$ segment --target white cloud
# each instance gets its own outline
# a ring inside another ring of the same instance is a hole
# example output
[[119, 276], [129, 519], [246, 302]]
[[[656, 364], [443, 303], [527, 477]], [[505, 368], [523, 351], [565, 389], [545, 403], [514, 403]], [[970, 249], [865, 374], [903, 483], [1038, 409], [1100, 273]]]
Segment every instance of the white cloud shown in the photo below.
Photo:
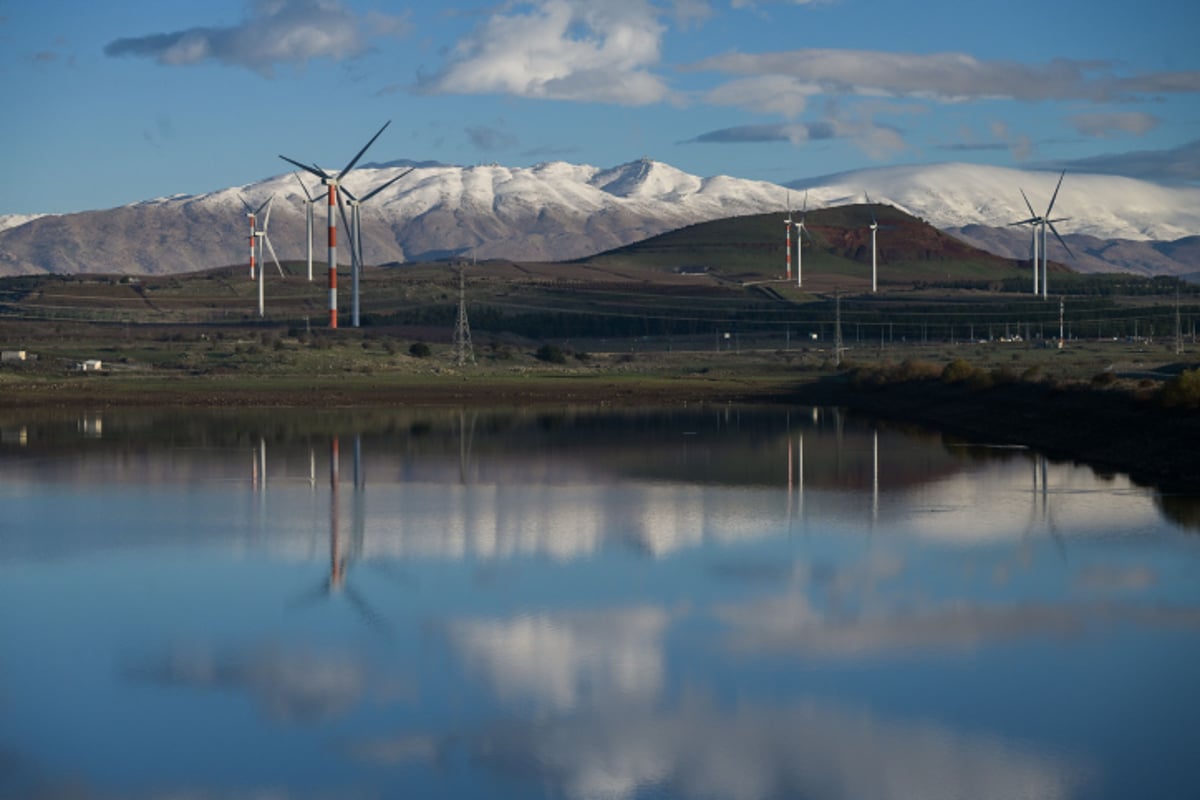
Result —
[[117, 39], [105, 46], [104, 53], [113, 57], [129, 55], [150, 58], [165, 66], [191, 65], [211, 60], [228, 65], [248, 68], [268, 77], [278, 64], [299, 64], [311, 59], [327, 57], [337, 60], [353, 57], [364, 51], [371, 36], [400, 34], [408, 29], [403, 18], [371, 12], [364, 23], [336, 0], [260, 0], [252, 6], [251, 14], [238, 25], [230, 27], [197, 27], [179, 31]]
[[162, 684], [242, 692], [253, 698], [270, 718], [279, 722], [313, 722], [341, 715], [360, 701], [367, 687], [367, 670], [361, 662], [343, 652], [319, 652], [304, 650], [284, 650], [271, 646], [259, 647], [244, 653], [220, 653], [205, 645], [173, 646], [162, 660], [131, 669], [130, 676]]
[[658, 18], [658, 11], [643, 0], [594, 3], [583, 0], [539, 0], [519, 3], [493, 17], [456, 46], [451, 63], [441, 73], [425, 81], [423, 90], [438, 93], [499, 93], [534, 98], [641, 105], [667, 100], [671, 94], [663, 81], [648, 70], [660, 60], [660, 44], [665, 28]]
[[1099, 138], [1106, 138], [1113, 134], [1127, 134], [1142, 135], [1157, 127], [1160, 119], [1150, 114], [1139, 112], [1119, 112], [1117, 113], [1084, 113], [1071, 116], [1068, 121], [1082, 135]]
[[819, 86], [782, 75], [772, 74], [745, 78], [724, 83], [709, 91], [704, 98], [709, 104], [735, 107], [757, 112], [776, 113], [790, 119], [804, 111], [809, 97], [821, 91]]
[[654, 700], [663, 685], [665, 669], [661, 638], [670, 618], [665, 610], [647, 607], [612, 611], [523, 616], [512, 620], [462, 620], [451, 624], [448, 635], [469, 662], [482, 670], [499, 697], [507, 701], [533, 699], [540, 707], [562, 711], [614, 701]]
[[1152, 73], [1130, 77], [1118, 76], [1108, 62], [1089, 62], [1058, 59], [1042, 64], [1023, 64], [1012, 61], [982, 61], [964, 53], [915, 54], [825, 49], [809, 49], [793, 51], [757, 54], [734, 53], [710, 58], [690, 66], [690, 70], [753, 76], [776, 75], [819, 85], [825, 92], [843, 94], [875, 94], [936, 99], [943, 102], [995, 98], [1029, 101], [1080, 99], [1098, 101], [1126, 98], [1132, 94], [1167, 93], [1192, 93], [1200, 91], [1200, 72], [1174, 73]]
[[810, 701], [770, 707], [746, 704], [727, 709], [694, 698], [667, 712], [627, 708], [524, 725], [499, 726], [478, 736], [472, 745], [480, 762], [501, 772], [531, 777], [574, 800], [625, 800], [650, 791], [663, 796], [717, 800], [751, 800], [772, 797], [919, 798], [934, 800], [1033, 797], [1049, 799], [1073, 797], [1090, 772], [1086, 765], [1005, 742], [995, 737], [963, 733], [935, 723], [887, 720], [865, 710], [846, 709]]

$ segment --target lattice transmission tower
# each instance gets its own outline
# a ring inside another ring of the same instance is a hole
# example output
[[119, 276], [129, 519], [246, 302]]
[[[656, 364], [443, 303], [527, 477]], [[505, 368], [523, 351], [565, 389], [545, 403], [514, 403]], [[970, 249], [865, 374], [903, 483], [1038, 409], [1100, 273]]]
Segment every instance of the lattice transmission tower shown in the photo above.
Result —
[[454, 348], [456, 363], [460, 367], [465, 365], [468, 361], [472, 364], [476, 363], [472, 343], [470, 330], [468, 321], [465, 294], [465, 263], [460, 266], [459, 304], [454, 337]]

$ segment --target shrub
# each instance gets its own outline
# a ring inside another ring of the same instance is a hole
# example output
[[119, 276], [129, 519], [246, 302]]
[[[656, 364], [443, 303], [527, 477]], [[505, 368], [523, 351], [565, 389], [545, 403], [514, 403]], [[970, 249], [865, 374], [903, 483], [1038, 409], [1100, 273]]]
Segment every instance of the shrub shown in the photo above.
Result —
[[409, 348], [409, 354], [417, 358], [425, 358], [430, 356], [432, 352], [430, 346], [426, 343], [418, 341], [412, 344]]
[[992, 369], [990, 374], [992, 385], [1003, 385], [1016, 383], [1018, 379], [1017, 375], [1011, 367], [1003, 366]]
[[918, 359], [907, 359], [900, 364], [895, 374], [895, 379], [903, 381], [935, 379], [941, 375], [942, 369], [930, 362]]
[[966, 360], [960, 358], [952, 361], [946, 364], [942, 371], [941, 376], [942, 381], [952, 384], [965, 382], [970, 380], [976, 369]]
[[1200, 368], [1189, 370], [1185, 370], [1179, 375], [1165, 382], [1159, 395], [1162, 403], [1169, 407], [1195, 407], [1200, 406]]
[[1091, 380], [1091, 384], [1098, 386], [1109, 386], [1116, 382], [1117, 378], [1116, 374], [1110, 370], [1105, 370], [1093, 376]]
[[558, 364], [562, 364], [566, 362], [566, 356], [560, 347], [552, 344], [543, 344], [536, 352], [535, 356], [540, 360], [549, 363]]

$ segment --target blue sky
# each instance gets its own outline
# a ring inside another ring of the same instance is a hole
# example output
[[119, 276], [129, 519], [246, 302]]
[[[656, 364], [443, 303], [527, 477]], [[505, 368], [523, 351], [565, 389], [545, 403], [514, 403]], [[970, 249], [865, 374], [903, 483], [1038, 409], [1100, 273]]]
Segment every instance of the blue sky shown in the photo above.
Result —
[[339, 169], [387, 119], [393, 122], [363, 161], [426, 160], [465, 165], [496, 162], [517, 167], [554, 159], [607, 167], [648, 156], [702, 176], [723, 174], [780, 182], [873, 166], [954, 161], [1125, 174], [1156, 181], [1200, 183], [1200, 6], [1190, 0], [1007, 2], [842, 0], [545, 0], [496, 2], [390, 3], [353, 0], [149, 0], [115, 3], [69, 0], [22, 3], [0, 0], [0, 137], [6, 154], [0, 213], [64, 212], [107, 207], [177, 193], [197, 193], [248, 183], [286, 170], [279, 153]]

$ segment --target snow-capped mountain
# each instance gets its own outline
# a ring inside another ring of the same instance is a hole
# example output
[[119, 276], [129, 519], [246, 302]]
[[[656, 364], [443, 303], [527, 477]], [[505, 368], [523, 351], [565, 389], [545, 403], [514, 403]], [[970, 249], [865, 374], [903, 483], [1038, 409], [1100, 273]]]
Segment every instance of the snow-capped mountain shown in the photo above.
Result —
[[[939, 227], [972, 237], [970, 226], [987, 226], [990, 249], [1010, 249], [1001, 255], [1024, 257], [1029, 229], [994, 230], [1030, 215], [1020, 195], [1023, 187], [1038, 213], [1045, 210], [1058, 175], [957, 164], [863, 170], [784, 186], [724, 176], [700, 178], [660, 162], [645, 159], [608, 169], [556, 162], [521, 169], [496, 165], [465, 167], [422, 164], [361, 207], [366, 262], [389, 263], [452, 257], [525, 260], [564, 260], [586, 256], [693, 223], [720, 218], [777, 211], [803, 204], [805, 190], [809, 208], [863, 202], [867, 192], [873, 201], [890, 203]], [[269, 234], [281, 259], [304, 259], [304, 195], [293, 174], [285, 173], [263, 181], [201, 195], [160, 198], [107, 210], [39, 217], [0, 231], [0, 274], [48, 272], [175, 273], [242, 262], [249, 231], [242, 200], [256, 206], [274, 195]], [[1123, 238], [1135, 249], [1200, 234], [1200, 189], [1170, 188], [1122, 178], [1067, 174], [1053, 210], [1068, 219], [1057, 226], [1062, 233], [1092, 237], [1103, 244]], [[360, 197], [409, 167], [385, 165], [354, 170], [345, 184]], [[324, 260], [325, 205], [320, 199], [315, 207], [314, 259]], [[1193, 271], [1166, 257], [1168, 271]], [[318, 194], [315, 179], [304, 177], [310, 192]], [[1197, 247], [1181, 247], [1172, 252], [1196, 253]], [[342, 247], [338, 258], [346, 264], [349, 253]]]
[[[1022, 190], [1037, 214], [1045, 213], [1061, 173], [1024, 171], [998, 167], [957, 163], [944, 164], [878, 168], [789, 183], [791, 188], [810, 191], [810, 204], [833, 205], [864, 201], [866, 191], [874, 202], [887, 202], [942, 229], [962, 228], [970, 225], [1003, 226], [1031, 217]], [[1118, 176], [1066, 173], [1054, 205], [1054, 216], [1066, 218], [1055, 225], [1062, 234], [1081, 234], [1103, 239], [1155, 240], [1167, 241], [1200, 234], [1200, 188], [1174, 188]]]

